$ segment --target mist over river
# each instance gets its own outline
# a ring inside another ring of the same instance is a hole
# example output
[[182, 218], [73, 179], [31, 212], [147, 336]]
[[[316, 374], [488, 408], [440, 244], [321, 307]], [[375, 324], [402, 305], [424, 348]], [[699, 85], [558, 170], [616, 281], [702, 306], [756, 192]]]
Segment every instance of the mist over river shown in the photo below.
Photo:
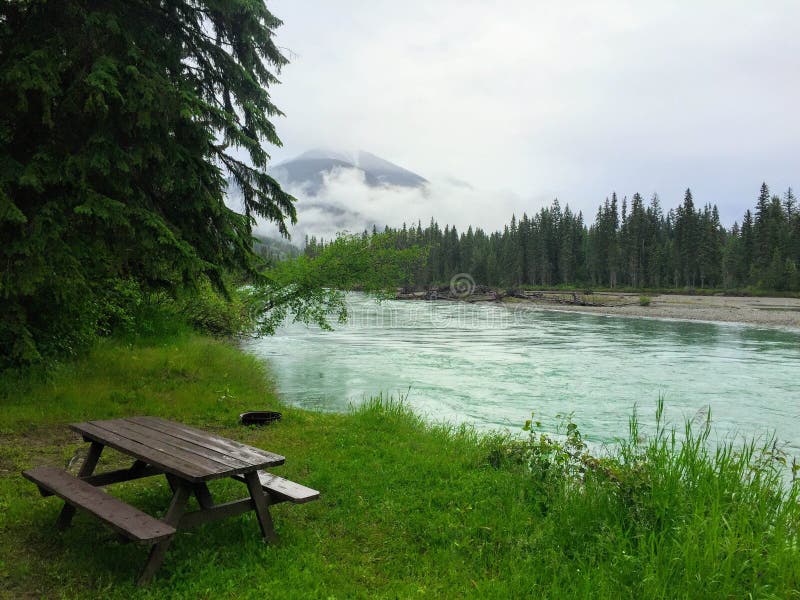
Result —
[[610, 442], [625, 435], [634, 404], [646, 429], [652, 424], [659, 395], [664, 396], [667, 419], [678, 425], [710, 406], [715, 437], [739, 433], [751, 437], [774, 432], [790, 454], [800, 455], [800, 331], [765, 329], [742, 325], [627, 318], [540, 310], [512, 305], [463, 303], [444, 301], [375, 301], [357, 293], [348, 297], [352, 319], [331, 333], [297, 324], [283, 326], [275, 336], [246, 341], [245, 349], [268, 362], [283, 401], [305, 408], [339, 411], [374, 395], [406, 396], [413, 409], [431, 421], [470, 422], [478, 426], [518, 430], [532, 411], [551, 429], [558, 413], [572, 413], [586, 439], [595, 443]]

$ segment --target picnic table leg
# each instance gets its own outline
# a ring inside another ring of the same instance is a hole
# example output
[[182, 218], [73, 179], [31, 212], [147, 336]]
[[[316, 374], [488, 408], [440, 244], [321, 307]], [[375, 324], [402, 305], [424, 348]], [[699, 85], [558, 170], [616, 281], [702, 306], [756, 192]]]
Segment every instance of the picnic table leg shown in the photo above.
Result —
[[147, 469], [148, 465], [147, 463], [137, 458], [129, 469], [130, 475], [137, 475], [141, 473]]
[[254, 504], [256, 513], [263, 537], [270, 542], [278, 542], [277, 534], [275, 533], [272, 519], [268, 509], [269, 499], [262, 486], [256, 471], [252, 471], [244, 475], [247, 486]]
[[[104, 445], [96, 441], [92, 441], [86, 457], [84, 460], [78, 473], [78, 478], [87, 477], [92, 475], [101, 455]], [[70, 526], [71, 522], [76, 510], [74, 506], [65, 502], [57, 520], [56, 525], [57, 529], [62, 530]]]
[[203, 483], [194, 485], [193, 491], [201, 508], [206, 509], [214, 507], [214, 501], [207, 484]]
[[[179, 480], [175, 481], [170, 480], [170, 484], [175, 486], [174, 492], [172, 500], [168, 509], [162, 521], [173, 526], [177, 526], [185, 511], [188, 499], [192, 492], [191, 486], [184, 482]], [[137, 584], [140, 586], [147, 584], [153, 577], [163, 562], [164, 558], [174, 536], [156, 543], [151, 549], [148, 560], [138, 580]]]
[[[206, 483], [192, 484], [192, 492], [195, 496], [201, 508], [204, 509], [212, 508], [214, 505], [214, 500]], [[167, 474], [166, 477], [171, 490], [174, 494], [176, 490], [179, 479], [172, 475]]]

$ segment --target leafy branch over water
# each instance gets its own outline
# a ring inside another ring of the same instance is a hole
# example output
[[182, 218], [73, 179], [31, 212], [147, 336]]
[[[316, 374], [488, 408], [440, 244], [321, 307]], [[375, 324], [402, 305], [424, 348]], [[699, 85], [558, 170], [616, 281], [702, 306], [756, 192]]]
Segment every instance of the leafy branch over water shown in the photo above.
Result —
[[314, 257], [302, 256], [280, 262], [264, 273], [260, 284], [247, 290], [255, 333], [259, 335], [271, 335], [280, 324], [290, 318], [295, 322], [312, 323], [326, 330], [331, 330], [330, 319], [343, 323], [347, 318], [346, 291], [357, 290], [371, 294], [380, 299], [394, 296], [398, 282], [411, 281], [413, 273], [424, 263], [426, 256], [425, 248], [397, 249], [394, 238], [384, 234], [366, 236], [342, 234]]

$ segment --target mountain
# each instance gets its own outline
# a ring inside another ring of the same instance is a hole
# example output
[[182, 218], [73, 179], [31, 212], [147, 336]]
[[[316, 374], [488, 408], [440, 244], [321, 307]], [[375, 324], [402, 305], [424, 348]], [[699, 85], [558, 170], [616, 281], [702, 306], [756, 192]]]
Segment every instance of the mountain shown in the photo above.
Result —
[[324, 184], [324, 176], [338, 169], [355, 169], [363, 173], [365, 182], [369, 187], [395, 186], [402, 187], [421, 187], [428, 182], [425, 178], [378, 156], [365, 151], [347, 152], [318, 149], [313, 149], [295, 158], [278, 164], [271, 169], [271, 174], [285, 187], [301, 187], [309, 195], [317, 195]]
[[[289, 227], [294, 244], [301, 244], [306, 235], [330, 239], [342, 231], [359, 232], [377, 227], [381, 229], [386, 224], [395, 225], [408, 217], [406, 205], [410, 198], [420, 199], [429, 197], [430, 190], [426, 178], [366, 151], [349, 152], [314, 149], [271, 167], [268, 172], [290, 193], [298, 199], [296, 206], [298, 223]], [[276, 228], [268, 222], [259, 222], [255, 232], [263, 238], [257, 246], [259, 252], [270, 257], [291, 255], [291, 248], [269, 244], [265, 239], [278, 237]], [[242, 211], [242, 193], [229, 177], [226, 204], [235, 211]], [[346, 178], [337, 185], [325, 186], [325, 178], [338, 170], [358, 170], [364, 179]]]

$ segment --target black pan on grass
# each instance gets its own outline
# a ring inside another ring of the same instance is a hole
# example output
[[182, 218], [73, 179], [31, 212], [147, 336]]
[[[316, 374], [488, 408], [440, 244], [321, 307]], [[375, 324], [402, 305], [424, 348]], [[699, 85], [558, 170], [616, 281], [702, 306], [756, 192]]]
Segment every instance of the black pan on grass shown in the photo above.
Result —
[[281, 419], [282, 415], [280, 412], [268, 411], [251, 411], [240, 414], [240, 420], [243, 425], [267, 425]]

